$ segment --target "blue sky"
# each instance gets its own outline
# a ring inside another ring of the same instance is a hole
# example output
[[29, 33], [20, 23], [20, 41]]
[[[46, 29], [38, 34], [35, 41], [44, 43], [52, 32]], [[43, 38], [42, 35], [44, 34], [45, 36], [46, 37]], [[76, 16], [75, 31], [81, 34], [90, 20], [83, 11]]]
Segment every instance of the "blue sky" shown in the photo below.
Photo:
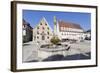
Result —
[[54, 16], [56, 16], [57, 20], [62, 20], [66, 22], [69, 22], [78, 24], [85, 30], [91, 29], [91, 14], [89, 13], [84, 13], [80, 12], [82, 13], [76, 12], [60, 12], [56, 11], [58, 12], [54, 11], [43, 11], [29, 10], [23, 10], [23, 19], [27, 21], [29, 24], [30, 22], [30, 25], [34, 28], [40, 21], [44, 16], [51, 27], [53, 30], [53, 24], [54, 26], [53, 21]]

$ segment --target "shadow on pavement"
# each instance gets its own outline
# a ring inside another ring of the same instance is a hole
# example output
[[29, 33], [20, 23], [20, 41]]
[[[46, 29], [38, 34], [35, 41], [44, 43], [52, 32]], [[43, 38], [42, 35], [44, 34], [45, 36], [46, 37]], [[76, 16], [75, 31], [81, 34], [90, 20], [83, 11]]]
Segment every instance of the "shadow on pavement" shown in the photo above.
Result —
[[85, 53], [89, 56], [86, 56], [82, 54], [78, 54], [66, 56], [65, 57], [62, 55], [54, 55], [47, 58], [42, 61], [55, 61], [68, 60], [78, 60], [87, 59], [91, 59], [91, 53]]
[[[71, 60], [82, 60], [91, 59], [91, 53], [90, 52], [85, 54], [89, 55], [87, 56], [86, 56], [82, 54], [78, 54], [66, 56], [64, 57], [63, 55], [59, 55], [59, 54], [51, 56], [41, 61], [58, 61]], [[32, 61], [28, 61], [25, 63], [30, 62], [40, 62], [37, 60], [30, 60]]]
[[42, 61], [58, 61], [63, 60], [64, 56], [62, 55], [61, 55], [57, 54], [59, 55], [54, 55], [47, 58]]

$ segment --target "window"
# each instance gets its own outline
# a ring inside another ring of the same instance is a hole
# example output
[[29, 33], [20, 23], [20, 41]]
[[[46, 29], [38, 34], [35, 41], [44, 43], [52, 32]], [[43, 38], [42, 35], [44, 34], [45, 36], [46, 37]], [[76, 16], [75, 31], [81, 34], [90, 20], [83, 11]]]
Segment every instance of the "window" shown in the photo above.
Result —
[[63, 27], [64, 32], [66, 29], [66, 27]]
[[39, 24], [42, 25], [42, 23]]
[[46, 33], [49, 35], [49, 32]]
[[42, 40], [45, 40], [45, 36], [42, 36]]
[[61, 27], [61, 31], [63, 31], [63, 27]]
[[36, 40], [36, 36], [34, 36], [34, 42]]
[[39, 29], [39, 27], [36, 28]]
[[45, 25], [47, 25], [46, 22]]
[[49, 36], [46, 38], [49, 39]]
[[23, 32], [23, 36], [26, 36], [26, 30], [24, 28]]
[[49, 30], [49, 27], [46, 28]]
[[39, 39], [38, 35], [37, 38], [38, 39]]
[[43, 30], [46, 28], [42, 27]]
[[62, 34], [63, 36], [63, 33]]
[[38, 30], [37, 33], [38, 34], [39, 34]]

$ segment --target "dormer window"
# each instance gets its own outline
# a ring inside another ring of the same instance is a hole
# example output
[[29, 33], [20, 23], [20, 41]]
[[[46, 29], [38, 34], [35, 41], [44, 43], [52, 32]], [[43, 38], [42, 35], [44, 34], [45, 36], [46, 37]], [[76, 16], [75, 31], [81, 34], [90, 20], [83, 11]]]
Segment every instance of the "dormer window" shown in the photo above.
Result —
[[36, 28], [39, 29], [39, 27]]
[[43, 30], [46, 28], [42, 27]]
[[49, 36], [46, 38], [49, 39]]
[[39, 39], [38, 35], [37, 38], [38, 39]]
[[46, 28], [49, 30], [49, 27]]
[[46, 22], [45, 25], [47, 25]]
[[42, 23], [39, 24], [42, 25]]
[[37, 33], [38, 34], [39, 34], [38, 30]]
[[46, 33], [49, 35], [49, 32]]

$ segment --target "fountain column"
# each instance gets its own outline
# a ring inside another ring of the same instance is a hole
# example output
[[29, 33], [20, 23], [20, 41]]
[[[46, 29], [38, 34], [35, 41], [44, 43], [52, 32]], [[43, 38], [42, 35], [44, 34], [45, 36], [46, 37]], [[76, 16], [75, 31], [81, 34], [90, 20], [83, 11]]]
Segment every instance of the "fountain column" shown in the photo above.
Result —
[[55, 15], [54, 18], [54, 35], [57, 35], [57, 20]]

